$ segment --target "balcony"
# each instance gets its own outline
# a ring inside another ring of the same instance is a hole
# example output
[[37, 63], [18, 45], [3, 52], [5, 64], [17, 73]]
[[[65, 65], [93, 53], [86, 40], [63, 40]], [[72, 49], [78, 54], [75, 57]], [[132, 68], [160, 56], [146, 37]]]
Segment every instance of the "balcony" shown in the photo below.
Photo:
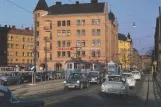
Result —
[[44, 30], [46, 31], [50, 31], [51, 30], [49, 26], [44, 26]]
[[44, 47], [44, 50], [47, 52], [52, 52], [52, 49], [49, 47]]
[[47, 42], [51, 42], [52, 38], [50, 37], [44, 37], [44, 40]]

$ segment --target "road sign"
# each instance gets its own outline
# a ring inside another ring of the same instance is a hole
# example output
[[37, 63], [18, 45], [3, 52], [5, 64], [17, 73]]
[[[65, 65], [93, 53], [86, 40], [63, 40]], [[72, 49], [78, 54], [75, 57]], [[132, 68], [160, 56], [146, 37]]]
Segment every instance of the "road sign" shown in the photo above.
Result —
[[157, 61], [154, 61], [153, 64], [156, 65], [157, 65]]

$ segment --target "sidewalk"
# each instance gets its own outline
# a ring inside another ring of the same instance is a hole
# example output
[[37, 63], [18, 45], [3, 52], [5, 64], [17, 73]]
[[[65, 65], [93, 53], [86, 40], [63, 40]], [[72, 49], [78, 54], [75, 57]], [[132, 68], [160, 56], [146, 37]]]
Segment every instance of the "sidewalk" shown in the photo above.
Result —
[[21, 98], [34, 95], [42, 93], [47, 93], [45, 92], [60, 90], [62, 87], [63, 89], [63, 80], [51, 80], [53, 81], [48, 81], [40, 82], [35, 85], [32, 86], [27, 84], [24, 84], [16, 86], [8, 86], [8, 88], [10, 88], [15, 96]]

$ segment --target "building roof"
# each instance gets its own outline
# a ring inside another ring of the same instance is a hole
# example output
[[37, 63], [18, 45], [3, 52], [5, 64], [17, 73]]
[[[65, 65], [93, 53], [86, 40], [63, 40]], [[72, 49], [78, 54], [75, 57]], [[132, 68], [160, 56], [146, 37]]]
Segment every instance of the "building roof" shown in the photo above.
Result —
[[48, 11], [48, 6], [45, 0], [39, 0], [35, 9], [33, 10], [35, 11], [40, 10], [44, 10]]
[[11, 34], [15, 34], [26, 35], [33, 36], [33, 31], [31, 30], [18, 29], [17, 28], [15, 29], [10, 29], [8, 33]]
[[60, 5], [62, 4], [58, 5], [54, 5], [48, 8], [50, 9], [48, 10], [49, 14], [47, 15], [57, 15], [61, 14], [59, 15], [64, 14], [74, 14], [89, 13], [103, 13], [104, 11], [104, 9], [105, 3], [86, 3], [82, 4], [68, 4]]
[[109, 15], [109, 19], [113, 22], [115, 21], [115, 16], [113, 12], [112, 13], [110, 9]]
[[118, 40], [121, 40], [126, 41], [127, 39], [127, 37], [123, 34], [119, 33], [118, 36]]

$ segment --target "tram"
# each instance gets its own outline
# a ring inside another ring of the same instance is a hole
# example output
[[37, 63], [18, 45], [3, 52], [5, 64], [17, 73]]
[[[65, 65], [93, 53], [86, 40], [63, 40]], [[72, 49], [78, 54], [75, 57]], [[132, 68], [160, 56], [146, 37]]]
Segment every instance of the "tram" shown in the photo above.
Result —
[[107, 62], [106, 68], [109, 73], [116, 74], [120, 74], [121, 72], [121, 67], [119, 66], [120, 65], [112, 61], [111, 60], [108, 64]]
[[92, 62], [92, 70], [94, 71], [97, 70], [95, 71], [100, 71], [105, 68], [105, 64], [98, 62]]
[[65, 66], [65, 70], [66, 70], [65, 74], [65, 78], [68, 78], [71, 73], [79, 72], [82, 73], [89, 73], [92, 69], [92, 63], [91, 62], [79, 59], [73, 59], [66, 61]]

